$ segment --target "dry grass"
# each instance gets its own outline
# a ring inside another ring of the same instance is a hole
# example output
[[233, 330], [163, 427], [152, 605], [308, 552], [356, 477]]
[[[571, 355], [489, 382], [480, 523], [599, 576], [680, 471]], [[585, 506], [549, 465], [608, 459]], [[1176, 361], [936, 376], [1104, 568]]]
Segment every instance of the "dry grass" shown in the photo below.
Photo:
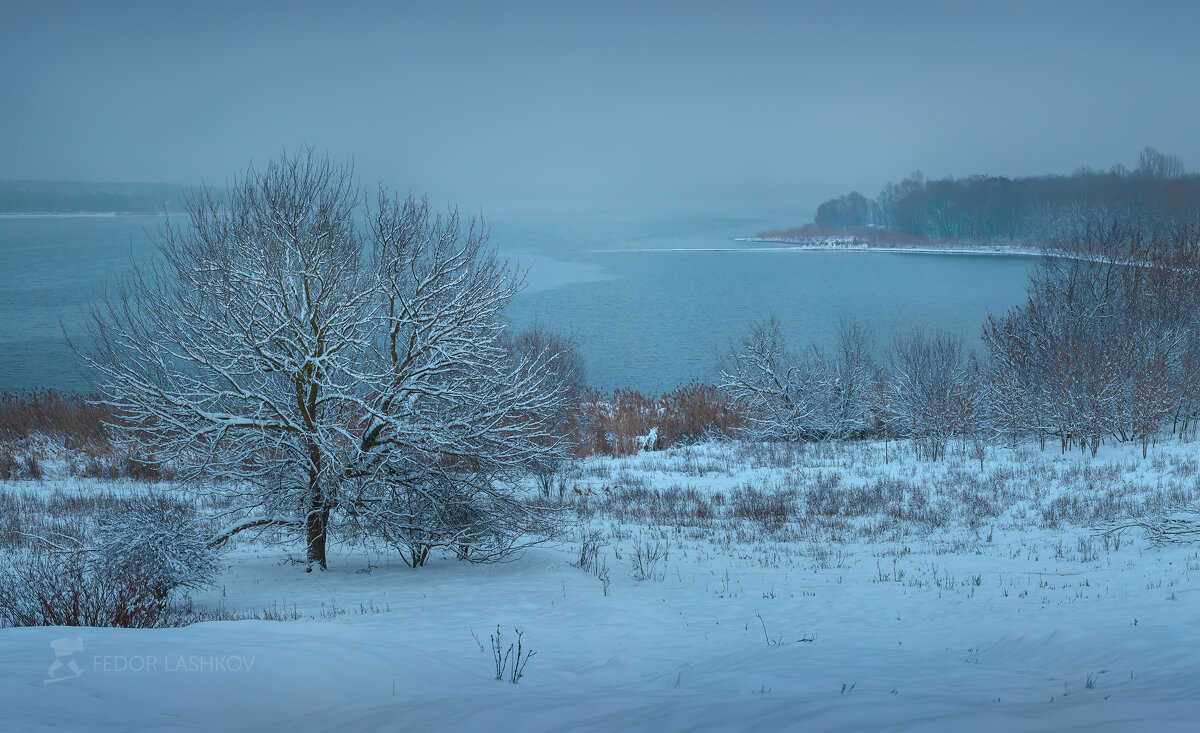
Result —
[[109, 426], [116, 421], [109, 408], [93, 403], [92, 396], [44, 390], [24, 393], [0, 393], [0, 480], [42, 480], [47, 462], [62, 464], [66, 475], [90, 478], [120, 479], [124, 478], [142, 481], [158, 481], [171, 478], [171, 470], [114, 447]]
[[595, 455], [626, 456], [645, 450], [662, 450], [675, 445], [687, 444], [713, 438], [730, 437], [746, 426], [746, 419], [714, 385], [693, 382], [662, 395], [656, 396], [629, 389], [619, 389], [610, 394], [593, 391], [587, 394], [576, 408], [577, 436], [576, 455], [580, 457]]
[[105, 423], [111, 420], [111, 413], [104, 407], [90, 403], [87, 395], [66, 394], [50, 390], [22, 393], [0, 393], [0, 444], [15, 444], [33, 440], [40, 436], [60, 440], [67, 449], [93, 449], [106, 450], [109, 446], [109, 435]]
[[[0, 393], [0, 480], [41, 480], [47, 460], [61, 463], [66, 475], [91, 478], [155, 481], [173, 478], [170, 469], [115, 448], [109, 427], [116, 418], [107, 408], [89, 402], [89, 396], [45, 390], [25, 393]], [[746, 425], [745, 418], [714, 385], [693, 382], [662, 395], [648, 395], [634, 390], [622, 389], [609, 393], [587, 390], [571, 411], [563, 431], [574, 437], [572, 453], [577, 457], [596, 455], [622, 456], [715, 438], [731, 437]], [[638, 440], [653, 434], [653, 440]]]
[[668, 528], [694, 537], [721, 536], [773, 546], [798, 540], [831, 546], [849, 542], [911, 542], [920, 539], [969, 548], [986, 544], [993, 531], [1085, 533], [1089, 535], [1113, 525], [1196, 506], [1200, 498], [1200, 464], [1178, 446], [1148, 461], [1122, 453], [1101, 460], [1023, 449], [998, 461], [990, 457], [983, 468], [963, 450], [937, 466], [916, 461], [910, 448], [892, 446], [885, 461], [883, 444], [869, 440], [812, 444], [773, 444], [734, 441], [723, 445], [690, 446], [617, 459], [595, 457], [578, 463], [568, 479], [575, 488], [565, 499], [582, 521]]

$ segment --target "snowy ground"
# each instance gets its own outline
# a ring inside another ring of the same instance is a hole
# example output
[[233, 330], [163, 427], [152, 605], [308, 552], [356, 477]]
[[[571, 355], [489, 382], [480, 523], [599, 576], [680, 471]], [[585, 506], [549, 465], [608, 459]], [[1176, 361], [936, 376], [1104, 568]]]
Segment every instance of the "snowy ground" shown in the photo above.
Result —
[[[195, 595], [196, 604], [283, 620], [220, 621], [162, 630], [35, 628], [0, 630], [0, 728], [7, 730], [859, 730], [1195, 730], [1200, 716], [1200, 594], [1200, 543], [1153, 547], [1138, 530], [1100, 538], [1097, 528], [1193, 503], [1200, 494], [1195, 443], [1154, 447], [1145, 461], [1133, 446], [1106, 447], [1096, 459], [1023, 449], [990, 451], [983, 463], [960, 456], [930, 467], [876, 443], [794, 450], [712, 445], [581, 464], [563, 479], [564, 518], [581, 526], [509, 563], [477, 567], [442, 558], [415, 572], [389, 557], [353, 550], [335, 556], [326, 573], [306, 574], [285, 548], [241, 544], [223, 558], [228, 568], [218, 588]], [[518, 685], [496, 680], [489, 639], [499, 624], [505, 648], [519, 627], [534, 655]], [[0, 489], [88, 493], [112, 486], [78, 480], [0, 485]], [[590, 569], [576, 567], [586, 535], [600, 547]]]

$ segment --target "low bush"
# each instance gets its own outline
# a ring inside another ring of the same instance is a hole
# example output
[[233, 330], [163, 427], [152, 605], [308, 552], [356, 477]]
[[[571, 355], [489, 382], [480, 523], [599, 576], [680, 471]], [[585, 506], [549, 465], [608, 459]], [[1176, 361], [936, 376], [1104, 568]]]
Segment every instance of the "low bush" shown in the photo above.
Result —
[[649, 581], [662, 582], [666, 576], [667, 564], [670, 554], [670, 542], [654, 536], [647, 538], [640, 533], [630, 554], [631, 576], [638, 581]]
[[78, 626], [144, 628], [181, 625], [183, 621], [171, 606], [155, 596], [150, 584], [144, 578], [132, 573], [111, 571], [90, 562], [86, 552], [37, 549], [9, 555], [6, 566], [0, 569], [0, 626]]

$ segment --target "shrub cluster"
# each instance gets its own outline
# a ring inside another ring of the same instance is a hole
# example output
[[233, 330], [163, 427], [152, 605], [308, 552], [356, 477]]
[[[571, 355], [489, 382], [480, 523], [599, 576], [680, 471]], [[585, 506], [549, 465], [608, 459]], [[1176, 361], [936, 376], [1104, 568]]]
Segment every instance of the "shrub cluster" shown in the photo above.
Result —
[[45, 625], [143, 627], [174, 626], [188, 623], [195, 615], [180, 605], [176, 591], [209, 586], [218, 572], [216, 556], [207, 543], [209, 532], [194, 506], [158, 495], [131, 496], [105, 492], [85, 495], [20, 493], [0, 490], [0, 548], [4, 560], [0, 567], [0, 626], [40, 626]]

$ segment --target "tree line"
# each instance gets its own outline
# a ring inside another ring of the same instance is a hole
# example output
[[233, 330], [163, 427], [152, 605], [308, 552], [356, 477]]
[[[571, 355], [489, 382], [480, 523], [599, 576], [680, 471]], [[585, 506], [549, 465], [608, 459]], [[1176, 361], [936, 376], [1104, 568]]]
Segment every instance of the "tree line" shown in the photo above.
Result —
[[131, 213], [156, 213], [165, 210], [182, 211], [189, 195], [195, 193], [195, 189], [187, 186], [167, 184], [104, 183], [49, 181], [10, 181], [0, 181], [0, 213], [85, 213], [108, 212]]
[[1050, 175], [1012, 178], [986, 175], [930, 180], [917, 171], [898, 183], [888, 183], [874, 200], [855, 191], [824, 202], [815, 211], [814, 224], [819, 227], [834, 228], [880, 227], [911, 236], [934, 239], [979, 240], [1023, 240], [1040, 241], [1062, 237], [1062, 221], [1082, 210], [1120, 211], [1127, 219], [1137, 219], [1149, 225], [1194, 218], [1200, 210], [1200, 175], [1186, 173], [1181, 159], [1147, 147], [1140, 153], [1136, 167], [1115, 166], [1105, 172], [1083, 167], [1069, 175]]

